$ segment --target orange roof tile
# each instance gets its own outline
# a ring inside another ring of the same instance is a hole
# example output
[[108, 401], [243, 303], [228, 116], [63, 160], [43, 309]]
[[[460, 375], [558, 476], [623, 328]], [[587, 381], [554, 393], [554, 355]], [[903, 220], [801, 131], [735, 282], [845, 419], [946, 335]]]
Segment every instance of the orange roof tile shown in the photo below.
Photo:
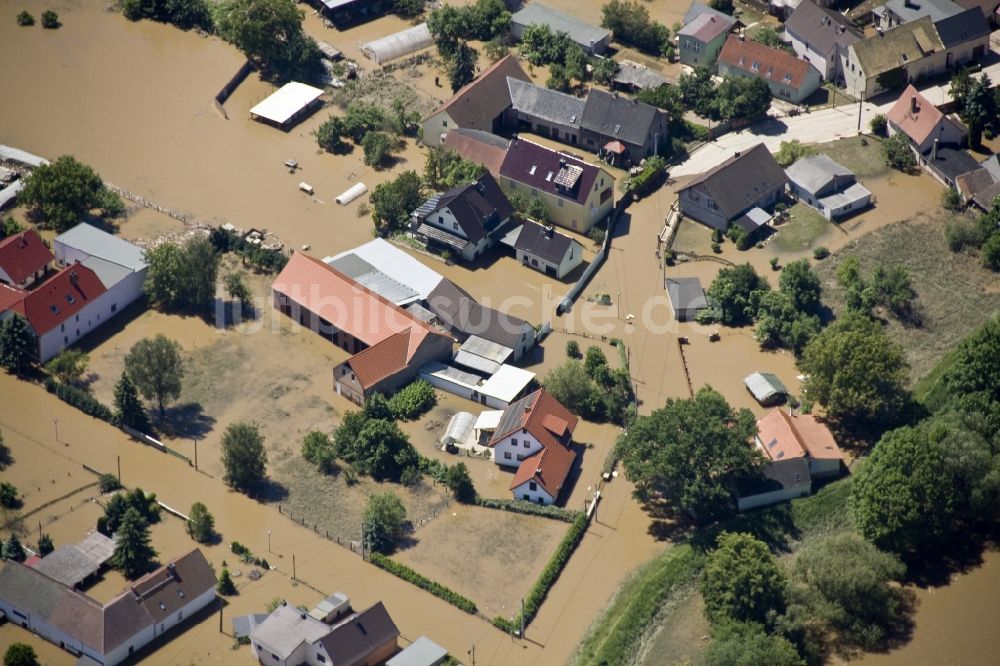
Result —
[[514, 432], [524, 429], [535, 437], [544, 447], [553, 446], [562, 446], [556, 434], [568, 432], [571, 437], [579, 419], [543, 388], [509, 405], [505, 410], [498, 427], [488, 445], [493, 446]]
[[918, 92], [913, 85], [909, 85], [888, 113], [888, 120], [915, 143], [921, 145], [930, 137], [944, 117], [943, 113]]
[[77, 263], [66, 267], [9, 307], [24, 315], [38, 336], [43, 335], [69, 319], [106, 291], [102, 282], [90, 268]]
[[406, 351], [406, 361], [410, 359], [428, 334], [440, 335], [419, 319], [316, 258], [295, 251], [286, 266], [272, 284], [272, 289], [284, 295], [297, 304], [318, 315], [335, 327], [372, 347], [394, 335], [412, 328]]
[[815, 459], [842, 459], [843, 455], [828, 428], [816, 420], [814, 416], [805, 414], [792, 416], [779, 409], [774, 409], [757, 422], [759, 442], [763, 451], [771, 460], [775, 461], [809, 456]]
[[781, 82], [793, 88], [799, 88], [803, 83], [811, 65], [808, 61], [802, 60], [783, 50], [772, 48], [758, 42], [731, 35], [727, 39], [717, 59], [734, 68], [750, 73], [759, 78]]
[[492, 121], [511, 105], [510, 93], [507, 83], [508, 76], [529, 83], [529, 78], [513, 55], [508, 55], [481, 72], [477, 77], [457, 91], [447, 102], [426, 117], [424, 120], [445, 111], [459, 127], [475, 129], [492, 130]]
[[359, 383], [366, 388], [372, 387], [378, 382], [401, 371], [406, 368], [408, 361], [407, 352], [413, 328], [392, 335], [377, 344], [358, 353], [347, 361], [353, 371]]
[[510, 488], [512, 490], [531, 480], [536, 481], [553, 499], [557, 498], [573, 465], [576, 455], [570, 448], [557, 443], [551, 446], [547, 446], [537, 453], [524, 459], [516, 472]]

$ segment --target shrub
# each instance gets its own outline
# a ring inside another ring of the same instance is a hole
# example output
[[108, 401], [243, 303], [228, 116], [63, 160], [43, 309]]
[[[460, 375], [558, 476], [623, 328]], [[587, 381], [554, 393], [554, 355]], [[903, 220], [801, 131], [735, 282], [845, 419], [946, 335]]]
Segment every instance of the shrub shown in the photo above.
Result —
[[641, 172], [630, 178], [628, 187], [629, 191], [633, 193], [637, 196], [645, 196], [653, 192], [665, 182], [667, 174], [666, 162], [661, 156], [654, 156], [647, 159], [646, 163]]
[[44, 10], [41, 15], [41, 23], [44, 29], [55, 29], [61, 26], [60, 25], [58, 15], [55, 11], [49, 10]]
[[400, 476], [400, 483], [406, 486], [411, 487], [415, 486], [421, 481], [421, 473], [418, 467], [410, 466], [403, 470]]
[[237, 594], [237, 590], [228, 568], [223, 568], [218, 580], [216, 588], [218, 593], [224, 596], [229, 596]]
[[580, 516], [580, 512], [567, 509], [553, 505], [540, 505], [523, 500], [477, 497], [474, 503], [478, 506], [485, 508], [507, 511], [543, 517], [568, 522], [572, 522]]
[[99, 488], [101, 493], [104, 494], [110, 493], [122, 488], [122, 486], [117, 476], [109, 473], [99, 475]]
[[424, 380], [416, 380], [400, 390], [389, 399], [389, 407], [394, 417], [400, 420], [415, 420], [430, 411], [436, 404], [436, 395], [432, 386]]
[[1000, 233], [995, 233], [982, 247], [982, 251], [981, 258], [983, 266], [995, 272], [1000, 272]]
[[589, 522], [586, 516], [582, 514], [578, 514], [563, 539], [558, 546], [524, 601], [523, 618], [520, 614], [510, 621], [498, 616], [493, 621], [494, 625], [506, 631], [511, 632], [520, 627], [522, 619], [525, 626], [529, 624], [538, 611], [548, 592], [555, 583], [572, 554], [586, 532]]
[[0, 506], [7, 508], [19, 508], [22, 504], [18, 494], [17, 488], [13, 484], [6, 481], [0, 482]]
[[51, 378], [47, 378], [44, 385], [47, 391], [56, 395], [59, 399], [76, 408], [86, 414], [110, 423], [114, 423], [114, 416], [112, 410], [85, 391], [75, 387], [59, 383]]
[[824, 246], [820, 246], [813, 249], [813, 255], [814, 259], [818, 260], [822, 260], [826, 258], [830, 255], [830, 251]]
[[582, 357], [579, 345], [575, 340], [571, 340], [566, 343], [566, 353], [567, 357], [574, 359], [578, 359]]
[[882, 137], [886, 136], [888, 127], [887, 118], [885, 114], [878, 114], [872, 118], [869, 125], [870, 130], [873, 135]]
[[772, 270], [778, 270], [779, 268], [779, 261], [778, 257], [772, 257], [769, 261], [770, 267], [771, 265]]
[[941, 192], [941, 203], [944, 208], [952, 212], [959, 212], [962, 208], [962, 201], [959, 192], [953, 187], [949, 187]]
[[909, 145], [906, 137], [901, 133], [897, 133], [883, 142], [882, 149], [886, 164], [891, 167], [903, 172], [912, 172], [916, 167], [916, 159]]
[[400, 578], [436, 596], [458, 608], [470, 614], [475, 614], [477, 609], [474, 602], [441, 584], [427, 578], [405, 565], [399, 563], [377, 552], [372, 552], [370, 558], [371, 563]]
[[722, 251], [720, 243], [716, 242], [712, 242], [711, 247], [712, 251], [717, 254], [722, 252], [720, 251]]
[[804, 145], [798, 140], [792, 140], [790, 141], [782, 141], [778, 150], [774, 155], [775, 160], [783, 167], [788, 167], [801, 158], [812, 155], [816, 153], [815, 149]]
[[19, 26], [31, 26], [35, 24], [35, 20], [32, 14], [26, 10], [22, 10], [17, 16], [17, 22]]

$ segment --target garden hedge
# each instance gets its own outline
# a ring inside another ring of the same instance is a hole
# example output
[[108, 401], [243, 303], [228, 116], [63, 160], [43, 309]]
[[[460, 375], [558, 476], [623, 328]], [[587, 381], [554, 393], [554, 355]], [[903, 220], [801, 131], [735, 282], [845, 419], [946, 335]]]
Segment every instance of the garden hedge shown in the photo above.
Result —
[[475, 504], [485, 508], [516, 512], [529, 515], [534, 515], [568, 522], [572, 522], [582, 513], [552, 505], [545, 506], [522, 500], [517, 500], [476, 497]]
[[113, 424], [115, 422], [113, 411], [84, 390], [65, 384], [60, 383], [51, 378], [47, 378], [44, 383], [46, 390], [51, 393], [55, 394], [58, 398], [86, 414]]
[[477, 610], [475, 603], [469, 599], [438, 583], [429, 579], [405, 565], [399, 563], [377, 552], [372, 552], [369, 559], [371, 563], [408, 582], [442, 599], [456, 607], [471, 614], [475, 614]]

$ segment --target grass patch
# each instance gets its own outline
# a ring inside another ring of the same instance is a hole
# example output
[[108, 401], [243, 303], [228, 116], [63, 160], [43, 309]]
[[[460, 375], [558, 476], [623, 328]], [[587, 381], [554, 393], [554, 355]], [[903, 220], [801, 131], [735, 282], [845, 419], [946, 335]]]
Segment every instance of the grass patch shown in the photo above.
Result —
[[879, 139], [868, 136], [854, 136], [840, 139], [832, 142], [817, 144], [813, 146], [819, 152], [826, 155], [835, 161], [852, 171], [858, 178], [869, 178], [883, 175], [889, 172], [889, 168], [886, 164], [882, 152], [881, 143]]
[[663, 607], [675, 597], [680, 596], [695, 583], [704, 563], [704, 556], [689, 544], [680, 544], [638, 569], [624, 584], [606, 611], [588, 633], [571, 663], [581, 666], [592, 664], [625, 664], [633, 659], [641, 637], [650, 629]]
[[[971, 332], [986, 322], [1000, 310], [1000, 293], [996, 288], [996, 275], [982, 267], [974, 255], [950, 252], [944, 236], [944, 227], [955, 215], [939, 208], [919, 215], [914, 219], [893, 224], [865, 235], [853, 244], [816, 266], [824, 286], [823, 301], [839, 314], [844, 308], [844, 293], [836, 281], [836, 267], [848, 256], [857, 256], [863, 273], [868, 273], [876, 265], [901, 264], [907, 268], [918, 296], [916, 304], [923, 322], [919, 327], [904, 325], [892, 318], [887, 322], [887, 331], [891, 338], [901, 345], [910, 367], [910, 375], [914, 382], [930, 373], [935, 373], [916, 385], [918, 395], [926, 399], [935, 377], [945, 370], [949, 353]], [[943, 366], [934, 369], [940, 360]]]
[[787, 252], [798, 252], [812, 248], [816, 240], [825, 236], [833, 230], [833, 224], [827, 220], [816, 210], [799, 201], [789, 209], [791, 219], [779, 227], [774, 243], [779, 250]]

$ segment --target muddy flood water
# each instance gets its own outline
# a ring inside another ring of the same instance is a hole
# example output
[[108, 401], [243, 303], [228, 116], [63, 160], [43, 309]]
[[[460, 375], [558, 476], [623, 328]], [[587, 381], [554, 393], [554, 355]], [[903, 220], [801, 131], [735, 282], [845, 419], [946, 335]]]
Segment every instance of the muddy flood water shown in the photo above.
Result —
[[[15, 463], [0, 474], [24, 490], [28, 533], [40, 522], [59, 544], [80, 538], [98, 516], [93, 480], [82, 464], [113, 472], [120, 456], [124, 483], [142, 487], [184, 511], [196, 500], [207, 503], [225, 540], [203, 549], [215, 568], [233, 558], [225, 544], [238, 539], [256, 553], [267, 555], [277, 569], [252, 583], [242, 574], [224, 617], [259, 611], [274, 596], [307, 605], [339, 589], [361, 608], [382, 599], [402, 631], [401, 646], [425, 633], [465, 662], [473, 644], [479, 665], [563, 664], [628, 572], [669, 546], [649, 534], [650, 519], [631, 497], [631, 487], [622, 476], [607, 486], [598, 516], [532, 624], [526, 641], [514, 641], [486, 623], [360, 561], [357, 555], [264, 505], [224, 488], [217, 449], [223, 426], [236, 419], [261, 418], [268, 422], [272, 469], [289, 457], [306, 429], [333, 426], [350, 405], [330, 393], [329, 370], [344, 354], [315, 337], [294, 340], [295, 358], [283, 362], [281, 342], [241, 342], [203, 322], [148, 312], [105, 330], [91, 344], [94, 394], [107, 402], [127, 348], [141, 337], [163, 331], [203, 360], [247, 364], [226, 384], [204, 373], [187, 389], [207, 410], [197, 423], [205, 476], [180, 460], [133, 443], [116, 430], [64, 405], [41, 389], [0, 374], [0, 424]], [[58, 10], [63, 26], [56, 31], [18, 28], [9, 2], [0, 18], [0, 141], [49, 158], [68, 153], [95, 167], [105, 179], [197, 220], [272, 230], [290, 247], [310, 245], [315, 256], [333, 254], [372, 239], [370, 216], [357, 214], [366, 197], [343, 208], [333, 198], [359, 181], [371, 189], [405, 169], [423, 170], [424, 153], [410, 140], [393, 169], [378, 172], [363, 164], [360, 148], [344, 157], [319, 152], [312, 133], [335, 109], [327, 106], [286, 133], [249, 120], [248, 109], [275, 89], [252, 75], [227, 102], [225, 119], [213, 106], [212, 97], [244, 61], [240, 53], [220, 40], [146, 21], [130, 24], [101, 0], [23, 0], [15, 9]], [[567, 340], [603, 348], [613, 366], [620, 364], [609, 338], [623, 338], [643, 414], [708, 383], [721, 391], [734, 406], [765, 411], [750, 399], [740, 380], [757, 369], [774, 372], [795, 392], [797, 371], [791, 355], [761, 352], [747, 331], [725, 331], [720, 342], [710, 342], [705, 328], [672, 322], [663, 287], [665, 275], [695, 275], [707, 286], [721, 265], [707, 260], [665, 268], [655, 255], [656, 239], [679, 185], [674, 183], [632, 206], [609, 258], [569, 315], [553, 321], [554, 332], [527, 364], [540, 377], [564, 361]], [[870, 663], [974, 663], [997, 651], [994, 602], [1000, 590], [999, 558], [988, 554], [984, 565], [948, 587], [923, 594], [913, 643], [892, 655], [869, 657]], [[568, 287], [504, 258], [470, 269], [419, 257], [484, 302], [538, 324], [547, 319]], [[831, 228], [820, 240], [833, 250], [872, 228], [937, 202], [927, 177], [888, 176], [866, 183], [894, 214], [872, 211], [846, 234]], [[153, 664], [250, 663], [248, 649], [234, 650], [214, 617], [202, 618], [142, 661]], [[618, 428], [582, 422], [575, 437], [586, 450], [567, 505], [577, 509], [592, 491]], [[359, 44], [407, 26], [392, 16], [339, 33], [309, 14], [306, 30], [357, 58]], [[445, 395], [431, 415], [403, 427], [423, 454], [451, 462], [454, 458], [434, 448], [436, 428], [472, 403]], [[144, 240], [181, 230], [181, 223], [141, 209], [120, 223], [122, 236]], [[433, 86], [433, 72], [425, 67], [396, 75], [413, 90], [415, 108], [425, 111], [447, 97], [447, 89]], [[168, 518], [152, 532], [162, 559], [192, 548], [177, 519]], [[510, 479], [484, 460], [469, 462], [476, 486], [486, 496], [505, 496]], [[0, 627], [0, 650], [14, 640], [30, 640], [46, 664], [72, 664], [71, 656], [9, 625]], [[775, 281], [768, 258], [795, 259], [808, 250], [736, 253], [728, 243], [721, 257], [734, 262], [749, 261]], [[687, 0], [656, 0], [647, 4], [654, 17], [670, 26], [686, 11]], [[602, 1], [550, 0], [550, 4], [598, 24]], [[687, 223], [678, 238], [690, 251], [709, 255], [710, 234]], [[442, 578], [476, 568], [452, 553], [454, 559], [428, 564]], [[104, 598], [121, 589], [124, 581], [109, 573], [91, 592]], [[440, 518], [426, 530], [428, 544], [453, 525]], [[417, 549], [403, 556], [415, 565], [434, 560], [434, 552]], [[495, 605], [508, 610], [517, 592], [497, 589]], [[190, 455], [192, 439], [181, 432], [170, 444]], [[526, 569], [532, 577], [546, 558], [535, 552]], [[295, 189], [300, 179], [314, 185], [312, 198]], [[303, 169], [291, 176], [282, 164], [295, 158]], [[593, 260], [594, 244], [583, 238], [586, 261]], [[453, 513], [454, 526], [477, 512]], [[612, 306], [596, 304], [600, 294], [611, 295]], [[300, 582], [291, 580], [294, 557]]]

